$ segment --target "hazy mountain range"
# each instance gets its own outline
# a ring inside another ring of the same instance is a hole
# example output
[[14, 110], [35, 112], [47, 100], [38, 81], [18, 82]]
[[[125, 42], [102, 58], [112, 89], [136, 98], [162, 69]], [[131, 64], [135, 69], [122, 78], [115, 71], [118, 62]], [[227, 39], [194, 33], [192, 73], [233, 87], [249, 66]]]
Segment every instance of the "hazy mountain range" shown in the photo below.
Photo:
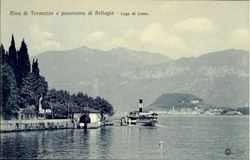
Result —
[[134, 110], [138, 108], [138, 99], [143, 97], [145, 106], [150, 104], [163, 93], [187, 93], [199, 96], [207, 103], [220, 106], [232, 106], [237, 107], [248, 106], [249, 63], [248, 58], [248, 52], [245, 51], [232, 49], [205, 54], [199, 57], [183, 58], [177, 60], [173, 60], [159, 53], [139, 52], [123, 48], [118, 48], [106, 51], [91, 49], [84, 46], [76, 49], [64, 51], [49, 51], [42, 53], [37, 56], [41, 73], [47, 80], [50, 88], [63, 89], [69, 90], [72, 94], [80, 91], [86, 93], [91, 96], [100, 96], [106, 98], [114, 106], [115, 110], [124, 111]]

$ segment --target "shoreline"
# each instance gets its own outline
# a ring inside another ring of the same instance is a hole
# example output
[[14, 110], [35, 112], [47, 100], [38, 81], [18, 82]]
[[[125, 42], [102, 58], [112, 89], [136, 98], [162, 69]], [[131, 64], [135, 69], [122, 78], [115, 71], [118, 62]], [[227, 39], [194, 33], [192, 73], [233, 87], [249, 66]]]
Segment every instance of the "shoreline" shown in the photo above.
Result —
[[67, 129], [73, 129], [77, 128], [77, 125], [75, 121], [71, 119], [38, 119], [36, 120], [1, 120], [1, 128], [0, 132], [2, 133], [9, 132], [30, 131], [44, 130], [48, 130]]

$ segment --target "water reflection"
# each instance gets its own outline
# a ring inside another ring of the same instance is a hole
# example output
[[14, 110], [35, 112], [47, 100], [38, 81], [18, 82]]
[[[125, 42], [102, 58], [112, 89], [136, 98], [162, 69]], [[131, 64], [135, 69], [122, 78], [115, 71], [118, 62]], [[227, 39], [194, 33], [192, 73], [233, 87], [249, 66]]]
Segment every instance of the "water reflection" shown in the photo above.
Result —
[[[26, 137], [26, 133], [24, 132], [18, 132], [14, 133], [4, 133], [1, 135], [2, 157], [7, 158], [37, 158], [38, 156], [38, 135], [34, 134], [32, 134], [28, 137]], [[7, 138], [2, 138], [3, 135], [9, 137]], [[28, 144], [30, 145], [25, 145]], [[7, 134], [9, 135], [6, 135]]]
[[[232, 159], [238, 157], [244, 159], [249, 159], [249, 143], [248, 118], [241, 117], [237, 119], [233, 117], [215, 117], [211, 118], [203, 117], [177, 117], [169, 116], [159, 120], [162, 127], [116, 126], [105, 127], [97, 129], [93, 129], [85, 131], [80, 129], [55, 130], [8, 133], [1, 133], [2, 158], [15, 159], [20, 158], [24, 159], [28, 158], [45, 159], [145, 159], [188, 159], [220, 159], [222, 160], [230, 158]], [[225, 148], [231, 148], [233, 152], [238, 154], [231, 154], [230, 157], [224, 154]], [[163, 145], [159, 147], [159, 141], [163, 141]]]
[[113, 134], [112, 132], [112, 128], [110, 127], [101, 127], [99, 131], [99, 133], [97, 139], [96, 145], [98, 146], [98, 157], [97, 157], [98, 159], [111, 158], [110, 156], [112, 141]]
[[75, 141], [74, 147], [75, 145], [77, 149], [77, 153], [81, 158], [85, 159], [89, 158], [90, 150], [90, 141], [89, 143], [90, 137], [90, 131], [88, 130], [75, 130], [75, 136], [73, 137], [77, 137], [77, 139], [79, 140]]

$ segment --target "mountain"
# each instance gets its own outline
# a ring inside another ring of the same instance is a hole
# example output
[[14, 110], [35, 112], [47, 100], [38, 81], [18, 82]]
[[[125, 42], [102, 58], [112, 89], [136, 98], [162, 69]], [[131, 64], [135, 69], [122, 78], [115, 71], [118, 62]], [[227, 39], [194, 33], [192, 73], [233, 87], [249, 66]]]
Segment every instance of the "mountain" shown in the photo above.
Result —
[[139, 64], [142, 66], [151, 65], [156, 64], [169, 62], [171, 60], [170, 58], [163, 55], [159, 53], [154, 53], [143, 51], [135, 51], [124, 48], [118, 47], [120, 48], [115, 48], [110, 50], [109, 53], [110, 55], [115, 56], [133, 63]]
[[38, 58], [40, 71], [43, 76], [45, 76], [50, 88], [62, 89], [66, 89], [74, 93], [81, 91], [89, 95], [94, 96], [102, 95], [106, 97], [113, 94], [111, 93], [106, 93], [109, 92], [109, 87], [115, 85], [112, 83], [116, 78], [117, 74], [127, 70], [139, 67], [144, 67], [150, 65], [160, 63], [169, 62], [171, 59], [161, 54], [157, 53], [153, 53], [141, 51], [135, 51], [123, 48], [116, 48], [109, 51], [104, 51], [95, 49], [91, 49], [83, 45], [82, 47], [70, 50], [64, 51], [47, 51], [40, 54], [31, 58]]
[[92, 96], [101, 96], [110, 101], [116, 110], [123, 111], [137, 110], [138, 100], [140, 98], [144, 99], [144, 107], [150, 104], [163, 93], [187, 93], [200, 96], [206, 103], [226, 107], [235, 107], [248, 106], [248, 84], [249, 80], [248, 55], [246, 51], [232, 49], [205, 54], [199, 57], [183, 58], [175, 60], [171, 60], [163, 55], [156, 53], [134, 51], [123, 48], [118, 48], [107, 51], [96, 50], [85, 47], [81, 47], [73, 50], [63, 51], [51, 51], [45, 52], [34, 58], [39, 58], [39, 66], [42, 75], [44, 75], [49, 84], [49, 88], [66, 89], [72, 92], [76, 92], [81, 91]]
[[[248, 58], [248, 53], [245, 51], [230, 49], [206, 54], [199, 57], [183, 58], [167, 63], [159, 64], [131, 70], [121, 73], [120, 79], [125, 79], [129, 82], [125, 88], [131, 88], [128, 86], [138, 86], [136, 87], [132, 87], [131, 93], [135, 95], [141, 95], [145, 100], [149, 100], [150, 103], [163, 93], [187, 93], [197, 95], [203, 99], [207, 103], [223, 107], [231, 107], [248, 106], [248, 85], [249, 81]], [[136, 90], [137, 87], [141, 89]]]

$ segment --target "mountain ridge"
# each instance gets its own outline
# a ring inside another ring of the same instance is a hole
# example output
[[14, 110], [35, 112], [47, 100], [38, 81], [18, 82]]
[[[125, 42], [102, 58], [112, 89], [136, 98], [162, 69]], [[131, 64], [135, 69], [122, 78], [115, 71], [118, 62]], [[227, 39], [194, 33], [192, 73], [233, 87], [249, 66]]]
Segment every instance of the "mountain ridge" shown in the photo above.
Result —
[[[128, 50], [123, 48], [118, 48], [108, 51], [93, 50], [85, 47], [81, 47], [74, 50], [64, 51], [59, 54], [53, 54], [53, 51], [37, 56], [41, 72], [49, 82], [51, 88], [62, 89], [66, 89], [72, 92], [76, 92], [81, 91], [92, 96], [101, 96], [109, 100], [117, 110], [128, 111], [137, 107], [137, 102], [139, 98], [143, 98], [146, 105], [150, 105], [154, 99], [164, 93], [172, 93], [174, 92], [198, 95], [207, 103], [220, 106], [236, 106], [248, 105], [248, 80], [249, 74], [248, 63], [248, 52], [240, 50], [232, 49], [209, 53], [196, 57], [181, 58], [176, 60], [170, 60], [168, 57], [161, 62], [156, 59], [162, 59], [162, 55], [155, 54], [149, 52]], [[155, 61], [152, 61], [152, 55]], [[60, 54], [65, 52], [68, 54]], [[94, 54], [88, 54], [89, 52]]]

